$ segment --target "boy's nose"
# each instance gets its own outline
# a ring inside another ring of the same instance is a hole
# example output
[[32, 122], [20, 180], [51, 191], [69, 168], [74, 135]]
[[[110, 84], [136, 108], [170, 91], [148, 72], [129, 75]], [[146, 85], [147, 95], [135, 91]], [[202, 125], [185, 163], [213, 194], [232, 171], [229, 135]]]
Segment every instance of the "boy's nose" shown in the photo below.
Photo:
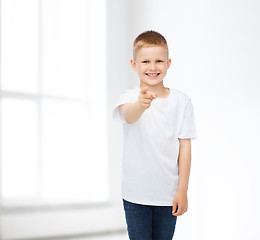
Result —
[[155, 64], [156, 63], [151, 63], [150, 66], [150, 70], [155, 70], [156, 69]]

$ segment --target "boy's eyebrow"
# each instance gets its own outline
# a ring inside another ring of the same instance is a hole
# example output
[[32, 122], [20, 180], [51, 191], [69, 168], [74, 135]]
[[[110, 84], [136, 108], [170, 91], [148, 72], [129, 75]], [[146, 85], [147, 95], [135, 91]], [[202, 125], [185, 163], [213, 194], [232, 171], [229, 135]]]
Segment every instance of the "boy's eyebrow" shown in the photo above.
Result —
[[[161, 58], [157, 58], [157, 59], [154, 60], [157, 61], [163, 61], [164, 63], [165, 59]], [[152, 61], [149, 59], [142, 59], [140, 60], [141, 62], [146, 61]]]
[[[165, 60], [165, 57], [155, 57], [157, 58], [153, 58], [156, 60]], [[145, 57], [144, 57], [145, 58], [140, 58], [141, 61], [147, 60], [145, 61], [150, 60], [152, 59]]]

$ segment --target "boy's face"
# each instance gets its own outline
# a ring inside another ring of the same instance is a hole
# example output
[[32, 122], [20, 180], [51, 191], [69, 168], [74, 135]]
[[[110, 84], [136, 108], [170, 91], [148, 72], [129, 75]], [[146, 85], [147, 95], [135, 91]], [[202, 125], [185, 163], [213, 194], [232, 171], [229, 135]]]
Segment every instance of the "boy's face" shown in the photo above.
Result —
[[140, 80], [141, 81], [149, 85], [156, 85], [162, 82], [167, 72], [167, 71], [171, 64], [171, 59], [167, 59], [167, 52], [166, 48], [159, 46], [154, 46], [152, 47], [145, 47], [138, 50], [135, 60], [131, 60], [131, 64], [134, 70], [138, 73]]

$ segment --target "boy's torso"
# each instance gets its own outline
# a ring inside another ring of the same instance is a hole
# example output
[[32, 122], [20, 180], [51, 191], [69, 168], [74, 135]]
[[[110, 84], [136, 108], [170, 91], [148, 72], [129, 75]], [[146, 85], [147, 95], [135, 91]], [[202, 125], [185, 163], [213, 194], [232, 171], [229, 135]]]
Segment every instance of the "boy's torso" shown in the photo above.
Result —
[[[157, 202], [163, 204], [170, 204], [174, 195], [177, 190], [178, 180], [178, 164], [177, 164], [179, 149], [179, 145], [178, 136], [181, 126], [184, 109], [185, 95], [179, 91], [171, 88], [170, 93], [167, 98], [160, 98], [154, 99], [150, 107], [143, 114], [138, 121], [132, 124], [123, 124], [124, 135], [123, 158], [123, 171], [122, 182], [123, 198], [141, 203], [153, 203]], [[137, 101], [140, 90], [138, 85], [134, 89], [129, 90], [129, 94], [133, 94]]]

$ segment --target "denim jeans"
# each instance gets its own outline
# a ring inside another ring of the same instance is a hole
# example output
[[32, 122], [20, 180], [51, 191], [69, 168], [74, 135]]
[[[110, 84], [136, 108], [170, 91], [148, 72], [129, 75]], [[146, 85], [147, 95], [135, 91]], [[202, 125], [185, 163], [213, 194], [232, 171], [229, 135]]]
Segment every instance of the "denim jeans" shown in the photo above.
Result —
[[172, 240], [174, 234], [177, 216], [172, 215], [172, 206], [159, 206], [143, 205], [130, 202], [123, 199], [123, 204], [127, 226], [128, 235], [131, 240]]

